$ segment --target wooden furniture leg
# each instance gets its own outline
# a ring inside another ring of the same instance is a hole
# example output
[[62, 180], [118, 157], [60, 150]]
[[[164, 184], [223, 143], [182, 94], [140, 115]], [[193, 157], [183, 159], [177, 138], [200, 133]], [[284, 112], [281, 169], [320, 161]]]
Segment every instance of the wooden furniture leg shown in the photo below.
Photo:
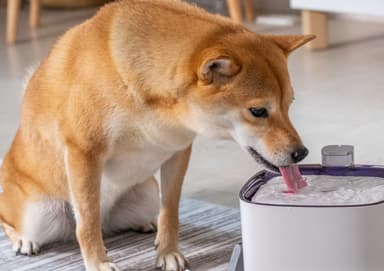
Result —
[[307, 48], [312, 49], [322, 49], [328, 47], [328, 25], [327, 14], [323, 12], [319, 12], [307, 10], [302, 10], [302, 24], [303, 34], [314, 34], [318, 37], [306, 45]]
[[31, 28], [35, 28], [37, 27], [39, 23], [40, 5], [40, 0], [30, 0], [30, 19], [29, 17], [30, 26]]
[[20, 0], [8, 0], [7, 3], [7, 24], [6, 39], [8, 44], [12, 44], [15, 42], [16, 38], [17, 26], [19, 14], [20, 4]]
[[255, 18], [255, 15], [254, 4], [253, 0], [245, 0], [245, 16], [248, 22], [254, 22]]
[[240, 0], [227, 0], [229, 11], [230, 16], [235, 22], [239, 23], [243, 22], [242, 21], [241, 3]]

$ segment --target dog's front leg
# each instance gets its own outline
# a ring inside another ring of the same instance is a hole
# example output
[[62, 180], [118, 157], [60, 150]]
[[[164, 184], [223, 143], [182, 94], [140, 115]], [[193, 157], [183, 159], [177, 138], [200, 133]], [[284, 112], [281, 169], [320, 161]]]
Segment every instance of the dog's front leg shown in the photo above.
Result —
[[100, 187], [102, 167], [100, 160], [95, 154], [87, 154], [75, 147], [67, 147], [65, 155], [65, 162], [69, 187], [70, 193], [70, 197], [74, 212], [76, 221], [76, 234], [87, 271], [117, 271], [119, 270], [115, 264], [111, 263], [106, 255], [102, 237], [100, 213]]
[[180, 196], [184, 177], [188, 164], [191, 151], [191, 145], [188, 148], [175, 154], [165, 163], [161, 166], [161, 182], [162, 204], [159, 218], [158, 231], [155, 243], [157, 247], [157, 257], [156, 266], [165, 271], [181, 271], [189, 269], [186, 259], [179, 251], [178, 244], [178, 239], [179, 217], [178, 213]]

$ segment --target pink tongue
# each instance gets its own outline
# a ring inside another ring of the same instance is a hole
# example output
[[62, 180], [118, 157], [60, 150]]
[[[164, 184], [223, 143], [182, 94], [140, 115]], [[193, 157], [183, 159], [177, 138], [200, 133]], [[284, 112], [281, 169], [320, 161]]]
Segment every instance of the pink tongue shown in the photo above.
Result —
[[306, 186], [307, 186], [306, 180], [305, 178], [301, 176], [299, 169], [297, 165], [291, 165], [283, 167], [279, 167], [280, 172], [286, 184], [288, 189], [283, 192], [290, 193], [295, 193], [300, 189]]

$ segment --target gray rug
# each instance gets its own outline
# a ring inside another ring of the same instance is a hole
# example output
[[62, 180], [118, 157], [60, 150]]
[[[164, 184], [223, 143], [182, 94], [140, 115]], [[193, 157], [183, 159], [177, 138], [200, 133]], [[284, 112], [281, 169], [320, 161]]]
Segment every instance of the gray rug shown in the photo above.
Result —
[[[192, 271], [219, 271], [226, 270], [233, 246], [241, 240], [239, 210], [190, 199], [186, 199], [181, 203], [180, 226], [180, 249], [190, 261]], [[42, 252], [37, 256], [30, 257], [20, 256], [15, 256], [11, 249], [9, 241], [5, 238], [4, 234], [0, 229], [0, 271], [31, 271], [35, 270], [48, 271], [73, 271], [84, 270], [84, 268], [77, 243], [66, 243], [50, 245], [42, 248]], [[155, 234], [144, 234], [128, 232], [123, 234], [106, 239], [105, 244], [108, 250], [108, 254], [122, 270], [136, 271], [143, 270], [154, 270], [155, 251], [153, 245]]]

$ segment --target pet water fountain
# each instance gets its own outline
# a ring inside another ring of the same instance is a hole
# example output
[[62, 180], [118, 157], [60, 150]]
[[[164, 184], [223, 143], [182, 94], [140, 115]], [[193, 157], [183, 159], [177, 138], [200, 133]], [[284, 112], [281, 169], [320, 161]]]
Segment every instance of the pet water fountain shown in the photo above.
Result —
[[307, 177], [309, 185], [295, 194], [282, 193], [284, 185], [278, 174], [267, 171], [262, 171], [253, 176], [243, 187], [240, 192], [240, 202], [242, 233], [242, 244], [235, 246], [228, 271], [384, 271], [384, 167], [368, 165], [355, 165], [353, 157], [353, 146], [339, 146], [333, 145], [322, 148], [322, 165], [300, 165], [300, 172]]

